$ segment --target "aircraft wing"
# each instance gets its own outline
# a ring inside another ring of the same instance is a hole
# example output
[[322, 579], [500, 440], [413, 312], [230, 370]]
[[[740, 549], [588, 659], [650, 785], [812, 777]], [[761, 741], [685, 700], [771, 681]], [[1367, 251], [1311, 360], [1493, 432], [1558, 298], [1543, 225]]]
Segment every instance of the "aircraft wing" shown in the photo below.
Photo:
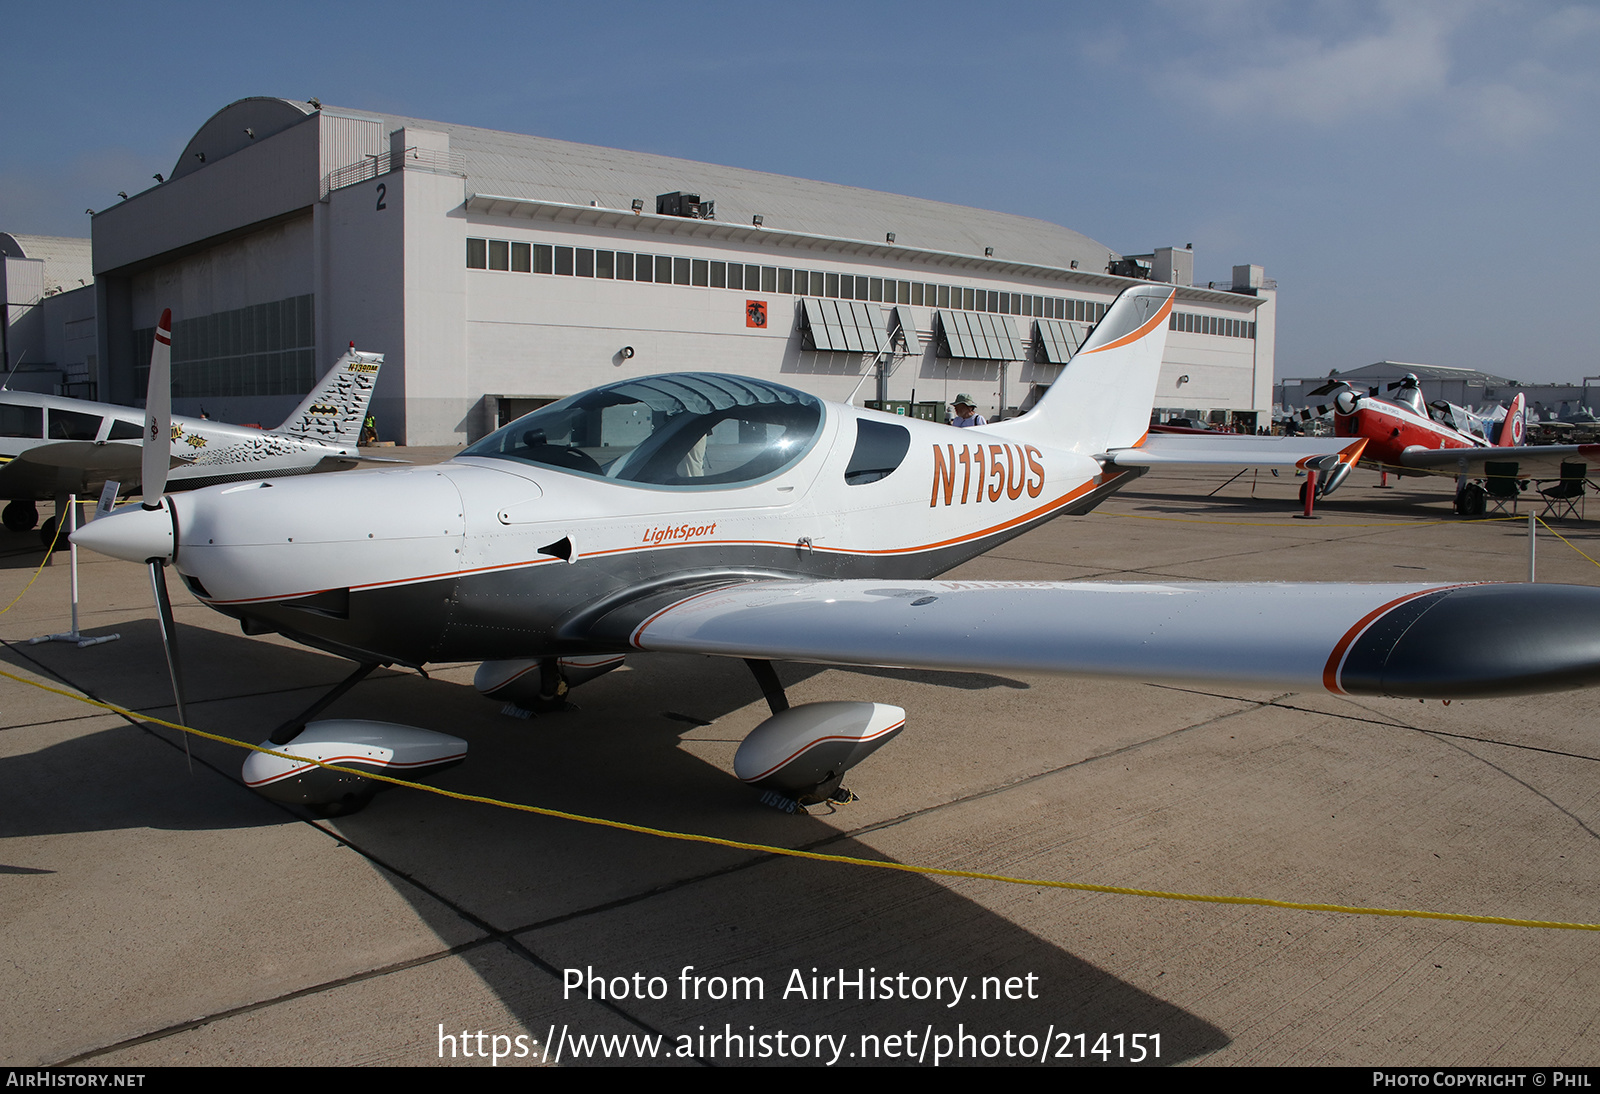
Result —
[[1523, 694], [1600, 684], [1600, 588], [1527, 584], [1419, 585], [1374, 584], [1074, 583], [884, 580], [752, 581], [691, 593], [665, 591], [625, 603], [588, 625], [588, 639], [646, 650], [835, 664], [971, 671], [1036, 671], [1194, 684], [1223, 682], [1255, 688], [1426, 698], [1464, 698]]
[[[124, 492], [137, 488], [141, 479], [141, 447], [136, 444], [115, 442], [100, 444], [90, 441], [62, 441], [26, 449], [0, 467], [0, 497], [48, 498], [61, 494], [93, 495], [99, 492], [108, 479], [122, 483]], [[176, 467], [186, 461], [174, 457], [172, 463]]]
[[1544, 445], [1431, 450], [1418, 448], [1408, 449], [1401, 453], [1400, 462], [1403, 467], [1457, 474], [1464, 467], [1469, 475], [1480, 476], [1484, 474], [1484, 464], [1491, 461], [1517, 464], [1516, 478], [1554, 480], [1560, 478], [1560, 466], [1564, 463], [1587, 464], [1590, 469], [1600, 467], [1600, 444], [1578, 445]]
[[1110, 450], [1108, 456], [1117, 467], [1151, 467], [1181, 465], [1248, 467], [1278, 467], [1302, 469], [1331, 470], [1337, 463], [1355, 463], [1367, 443], [1365, 438], [1333, 437], [1271, 437], [1225, 434], [1152, 434], [1146, 436], [1137, 446]]

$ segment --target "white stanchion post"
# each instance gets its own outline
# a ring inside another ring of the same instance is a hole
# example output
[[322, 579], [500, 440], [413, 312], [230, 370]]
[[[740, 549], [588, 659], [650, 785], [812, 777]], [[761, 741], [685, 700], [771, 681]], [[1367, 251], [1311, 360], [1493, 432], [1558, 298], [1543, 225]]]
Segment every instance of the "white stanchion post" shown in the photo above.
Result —
[[[79, 631], [78, 609], [79, 605], [78, 550], [71, 537], [78, 527], [78, 500], [75, 494], [67, 495], [66, 532], [69, 546], [70, 594], [71, 627], [69, 632], [36, 637], [29, 640], [30, 645], [54, 641], [71, 642], [82, 648], [109, 642], [121, 638], [119, 633], [95, 637], [85, 637]], [[58, 512], [55, 518], [59, 529], [64, 515]]]

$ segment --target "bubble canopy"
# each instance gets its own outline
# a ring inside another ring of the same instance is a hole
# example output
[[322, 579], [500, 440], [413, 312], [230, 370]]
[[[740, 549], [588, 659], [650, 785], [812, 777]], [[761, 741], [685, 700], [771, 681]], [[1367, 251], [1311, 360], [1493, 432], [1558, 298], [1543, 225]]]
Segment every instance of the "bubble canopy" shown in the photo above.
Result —
[[796, 463], [815, 444], [823, 422], [822, 402], [806, 393], [755, 379], [708, 373], [687, 373], [629, 379], [568, 397], [522, 417], [464, 450], [461, 455], [506, 459], [640, 486], [674, 488], [706, 488], [753, 483], [780, 473]]

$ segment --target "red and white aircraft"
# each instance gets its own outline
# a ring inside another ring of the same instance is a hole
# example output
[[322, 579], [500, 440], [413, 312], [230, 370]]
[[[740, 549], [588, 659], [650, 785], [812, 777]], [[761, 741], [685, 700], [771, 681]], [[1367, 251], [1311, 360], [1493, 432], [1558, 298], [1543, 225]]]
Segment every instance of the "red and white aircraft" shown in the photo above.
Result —
[[1588, 465], [1600, 460], [1600, 445], [1525, 445], [1525, 396], [1519, 393], [1500, 423], [1489, 423], [1447, 402], [1425, 403], [1416, 375], [1408, 375], [1388, 387], [1396, 393], [1393, 399], [1380, 398], [1373, 391], [1365, 393], [1343, 381], [1334, 381], [1310, 393], [1314, 396], [1334, 394], [1334, 403], [1306, 410], [1305, 417], [1333, 412], [1337, 437], [1366, 439], [1362, 463], [1398, 475], [1453, 474], [1457, 475], [1457, 511], [1466, 516], [1484, 511], [1484, 489], [1470, 481], [1487, 477], [1485, 465], [1491, 461], [1509, 466], [1495, 476], [1512, 480], [1564, 478], [1563, 465]]
[[[1143, 471], [1127, 465], [1145, 437], [1174, 295], [1169, 285], [1129, 287], [1031, 412], [1000, 424], [962, 429], [830, 403], [766, 380], [701, 373], [632, 377], [553, 403], [497, 431], [446, 464], [214, 487], [126, 506], [76, 533], [78, 544], [151, 566], [159, 605], [169, 562], [195, 597], [257, 634], [273, 632], [357, 662], [350, 684], [375, 665], [480, 660], [479, 690], [526, 706], [559, 705], [562, 690], [638, 651], [675, 651], [745, 658], [774, 712], [739, 748], [734, 772], [786, 807], [838, 794], [844, 772], [901, 730], [905, 712], [876, 703], [818, 703], [790, 709], [769, 661], [977, 670], [1027, 670], [1417, 698], [1508, 695], [1600, 685], [1600, 588], [1505, 584], [1455, 585], [991, 582], [934, 580], [939, 574], [1051, 519], [1086, 512]], [[334, 809], [362, 804], [372, 787], [304, 762], [320, 758], [367, 770], [425, 771], [461, 760], [466, 742], [426, 730], [368, 722], [306, 722], [307, 712], [269, 738], [295, 760], [251, 754], [244, 778], [268, 795]], [[166, 447], [158, 446], [145, 481], [158, 485]]]

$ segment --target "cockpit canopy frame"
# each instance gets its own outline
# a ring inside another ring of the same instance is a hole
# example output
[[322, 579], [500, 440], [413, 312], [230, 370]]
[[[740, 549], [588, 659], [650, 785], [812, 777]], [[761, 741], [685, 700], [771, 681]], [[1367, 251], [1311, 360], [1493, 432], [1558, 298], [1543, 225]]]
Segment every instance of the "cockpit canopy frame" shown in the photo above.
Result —
[[659, 489], [721, 489], [758, 483], [790, 469], [814, 447], [822, 431], [824, 412], [821, 401], [806, 393], [758, 379], [711, 373], [683, 373], [628, 379], [580, 393], [533, 411], [465, 449], [461, 455], [505, 459], [634, 486]]

